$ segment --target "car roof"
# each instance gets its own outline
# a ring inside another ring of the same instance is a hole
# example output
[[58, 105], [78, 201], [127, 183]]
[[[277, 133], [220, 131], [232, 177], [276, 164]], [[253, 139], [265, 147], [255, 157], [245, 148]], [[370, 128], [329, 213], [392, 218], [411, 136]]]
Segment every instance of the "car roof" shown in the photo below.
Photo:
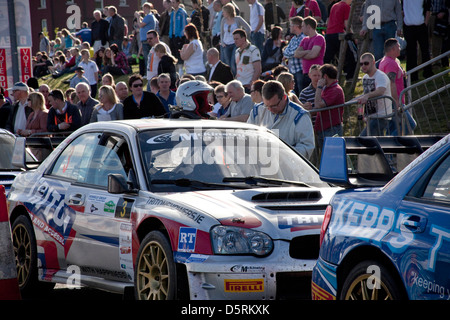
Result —
[[266, 128], [242, 122], [213, 120], [200, 120], [178, 119], [138, 119], [134, 120], [104, 121], [101, 122], [91, 123], [82, 128], [89, 129], [101, 128], [104, 129], [117, 129], [126, 127], [135, 129], [137, 131], [144, 131], [150, 129], [174, 129], [198, 127], [224, 129], [248, 129], [269, 131]]

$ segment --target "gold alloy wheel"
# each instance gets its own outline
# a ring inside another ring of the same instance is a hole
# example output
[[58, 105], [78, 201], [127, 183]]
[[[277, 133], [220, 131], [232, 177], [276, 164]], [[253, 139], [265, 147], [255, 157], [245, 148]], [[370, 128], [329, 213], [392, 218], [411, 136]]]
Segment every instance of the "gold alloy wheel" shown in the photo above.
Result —
[[26, 283], [30, 276], [31, 268], [32, 257], [31, 246], [31, 239], [29, 234], [27, 230], [24, 225], [18, 224], [13, 230], [12, 237], [13, 247], [15, 255], [18, 282], [21, 289]]
[[137, 287], [138, 299], [143, 300], [167, 300], [170, 281], [169, 272], [169, 265], [166, 254], [162, 246], [156, 241], [151, 241], [143, 248], [142, 253], [139, 257], [137, 268]]
[[374, 278], [373, 274], [363, 274], [353, 280], [345, 296], [345, 300], [393, 300], [393, 296], [385, 284], [379, 279], [377, 277], [375, 283], [373, 283]]

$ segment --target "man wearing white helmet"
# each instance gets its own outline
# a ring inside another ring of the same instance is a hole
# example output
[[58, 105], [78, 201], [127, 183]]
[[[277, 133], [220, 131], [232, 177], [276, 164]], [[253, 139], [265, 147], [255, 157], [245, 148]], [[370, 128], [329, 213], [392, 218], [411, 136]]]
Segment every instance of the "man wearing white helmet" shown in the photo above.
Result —
[[209, 93], [213, 91], [213, 88], [208, 84], [202, 81], [196, 80], [191, 80], [181, 84], [178, 88], [176, 92], [176, 98], [177, 106], [183, 110], [176, 112], [172, 114], [172, 118], [180, 118], [180, 117], [192, 119], [206, 119], [210, 118], [207, 113], [211, 111], [211, 107], [208, 102], [208, 97]]

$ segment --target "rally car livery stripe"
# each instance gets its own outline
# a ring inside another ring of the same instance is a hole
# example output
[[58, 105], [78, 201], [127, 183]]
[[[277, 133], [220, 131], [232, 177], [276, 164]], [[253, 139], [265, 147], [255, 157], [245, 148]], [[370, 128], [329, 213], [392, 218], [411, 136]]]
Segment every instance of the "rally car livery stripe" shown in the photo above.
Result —
[[312, 283], [312, 296], [313, 300], [336, 300], [336, 297], [333, 295], [329, 293], [313, 282]]

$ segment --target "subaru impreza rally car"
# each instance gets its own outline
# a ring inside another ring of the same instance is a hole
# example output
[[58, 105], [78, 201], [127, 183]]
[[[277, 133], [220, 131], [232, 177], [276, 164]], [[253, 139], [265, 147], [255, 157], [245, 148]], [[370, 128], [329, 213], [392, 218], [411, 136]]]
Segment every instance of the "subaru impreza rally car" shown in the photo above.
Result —
[[[321, 181], [315, 168], [273, 133], [264, 128], [243, 123], [207, 120], [165, 119], [100, 122], [84, 126], [65, 139], [36, 170], [29, 170], [16, 177], [8, 198], [19, 281], [22, 293], [32, 292], [47, 282], [77, 284], [120, 293], [134, 290], [136, 299], [273, 299], [287, 297], [289, 291], [310, 297], [311, 272], [318, 256], [319, 235], [325, 209], [336, 189]], [[15, 155], [16, 166], [22, 163], [21, 156]]]
[[[349, 189], [337, 192], [326, 211], [321, 232], [320, 256], [314, 269], [312, 279], [312, 295], [314, 299], [382, 300], [399, 299], [450, 299], [450, 134], [433, 145], [402, 170], [386, 186], [373, 188], [369, 187], [376, 179], [364, 177], [358, 181], [367, 187], [352, 189], [358, 182], [352, 175], [350, 163], [352, 159], [345, 152], [346, 147], [344, 138], [327, 138], [324, 149], [324, 158], [332, 151], [334, 170], [327, 169], [328, 163], [321, 163], [321, 179], [328, 181], [332, 181]], [[401, 138], [409, 141], [400, 148], [406, 151], [416, 144], [417, 137]], [[402, 157], [395, 159], [392, 154], [385, 157], [386, 163], [393, 164]]]

